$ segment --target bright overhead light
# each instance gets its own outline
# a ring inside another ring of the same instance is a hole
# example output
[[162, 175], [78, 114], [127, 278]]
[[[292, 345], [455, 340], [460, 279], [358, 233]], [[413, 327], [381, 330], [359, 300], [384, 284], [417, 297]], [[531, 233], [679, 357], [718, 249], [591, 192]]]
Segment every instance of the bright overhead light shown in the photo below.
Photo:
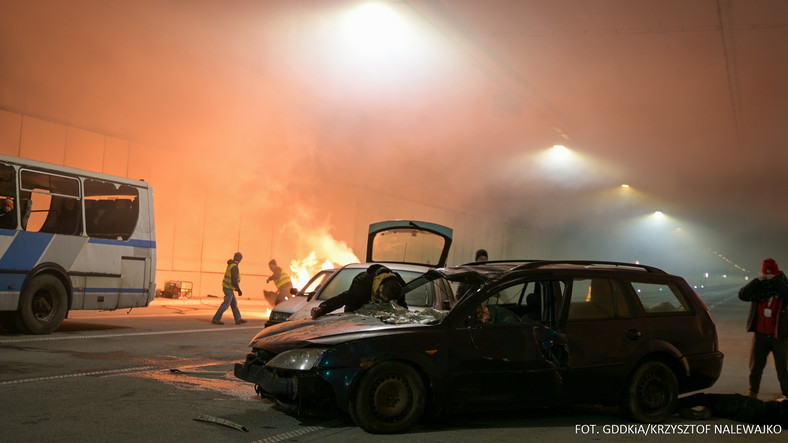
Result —
[[383, 59], [396, 54], [398, 56], [408, 52], [412, 45], [412, 36], [408, 31], [408, 24], [390, 5], [379, 2], [367, 2], [349, 12], [346, 17], [344, 29], [346, 38], [345, 45], [350, 48], [355, 55], [369, 59], [379, 57]]

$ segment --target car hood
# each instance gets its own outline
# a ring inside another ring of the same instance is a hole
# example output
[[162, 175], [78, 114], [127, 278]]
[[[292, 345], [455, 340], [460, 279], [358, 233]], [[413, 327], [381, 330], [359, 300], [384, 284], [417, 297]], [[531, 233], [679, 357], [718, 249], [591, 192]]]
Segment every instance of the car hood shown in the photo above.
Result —
[[390, 334], [396, 331], [413, 328], [428, 327], [427, 323], [435, 323], [442, 314], [433, 310], [433, 314], [417, 313], [413, 314], [428, 319], [421, 321], [415, 319], [406, 323], [384, 323], [392, 318], [379, 318], [374, 316], [349, 313], [325, 316], [314, 319], [308, 318], [290, 321], [267, 327], [255, 336], [250, 343], [251, 347], [268, 351], [277, 354], [286, 350], [302, 347], [308, 344], [317, 344], [332, 345], [374, 335]]
[[299, 310], [303, 305], [307, 303], [307, 296], [302, 296], [296, 295], [287, 299], [276, 305], [273, 309], [273, 311], [290, 313], [291, 314]]

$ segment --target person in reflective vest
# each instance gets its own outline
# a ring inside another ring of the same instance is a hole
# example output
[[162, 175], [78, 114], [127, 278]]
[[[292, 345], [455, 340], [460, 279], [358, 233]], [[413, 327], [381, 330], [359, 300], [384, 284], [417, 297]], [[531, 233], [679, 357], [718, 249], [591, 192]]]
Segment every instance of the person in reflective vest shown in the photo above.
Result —
[[276, 286], [276, 291], [264, 291], [265, 294], [268, 301], [276, 305], [287, 299], [291, 294], [292, 284], [290, 276], [282, 271], [281, 267], [279, 267], [273, 258], [269, 263], [269, 267], [272, 272], [272, 276], [268, 277], [267, 282], [273, 281]]
[[225, 324], [221, 320], [223, 314], [228, 308], [232, 309], [233, 316], [236, 324], [238, 325], [248, 322], [243, 320], [237, 304], [234, 291], [238, 291], [238, 296], [242, 296], [242, 292], [239, 285], [241, 279], [238, 265], [244, 256], [239, 252], [235, 252], [233, 259], [227, 261], [227, 266], [223, 281], [223, 286], [224, 298], [223, 302], [219, 307], [212, 320], [213, 324], [221, 325]]

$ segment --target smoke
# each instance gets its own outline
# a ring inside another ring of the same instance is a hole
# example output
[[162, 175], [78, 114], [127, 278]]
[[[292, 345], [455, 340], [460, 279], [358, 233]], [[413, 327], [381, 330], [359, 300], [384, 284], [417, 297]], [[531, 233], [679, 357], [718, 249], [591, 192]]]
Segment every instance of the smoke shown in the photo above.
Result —
[[[221, 2], [42, 2], [4, 2], [0, 8], [0, 108], [130, 142], [131, 159], [148, 167], [157, 193], [162, 263], [178, 269], [178, 257], [202, 254], [202, 268], [221, 268], [228, 253], [244, 247], [247, 267], [261, 274], [272, 255], [286, 263], [311, 256], [341, 264], [356, 258], [368, 217], [421, 211], [422, 218], [449, 213], [541, 230], [562, 239], [576, 256], [636, 259], [654, 250], [653, 261], [688, 265], [708, 259], [681, 260], [681, 251], [723, 250], [738, 263], [753, 263], [788, 247], [788, 214], [776, 200], [787, 191], [778, 159], [784, 136], [779, 98], [784, 90], [779, 69], [754, 77], [747, 105], [770, 110], [767, 117], [740, 114], [742, 130], [730, 123], [729, 87], [706, 80], [725, 78], [702, 67], [722, 65], [710, 55], [721, 53], [694, 40], [705, 33], [606, 33], [604, 29], [572, 29], [570, 23], [585, 23], [584, 11], [441, 4], [438, 13], [454, 13], [453, 20], [431, 22], [403, 3], [392, 2], [413, 25], [408, 30], [419, 42], [407, 48], [395, 47], [408, 38], [375, 46], [373, 38], [344, 40], [343, 19], [353, 2]], [[707, 247], [646, 233], [633, 228], [636, 219], [660, 209]], [[571, 160], [545, 162], [544, 150], [563, 142], [576, 154]], [[403, 207], [376, 208], [377, 196], [397, 196]], [[610, 193], [622, 183], [630, 183], [638, 198]], [[445, 24], [466, 26], [448, 33]], [[106, 152], [102, 145], [84, 152]]]

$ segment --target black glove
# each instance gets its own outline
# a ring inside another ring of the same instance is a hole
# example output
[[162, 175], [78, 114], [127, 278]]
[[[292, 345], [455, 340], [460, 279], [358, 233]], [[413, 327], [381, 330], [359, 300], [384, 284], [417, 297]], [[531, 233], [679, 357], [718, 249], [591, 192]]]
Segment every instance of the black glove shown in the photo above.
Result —
[[239, 288], [237, 291], [238, 292], [238, 296], [242, 296], [242, 292]]

